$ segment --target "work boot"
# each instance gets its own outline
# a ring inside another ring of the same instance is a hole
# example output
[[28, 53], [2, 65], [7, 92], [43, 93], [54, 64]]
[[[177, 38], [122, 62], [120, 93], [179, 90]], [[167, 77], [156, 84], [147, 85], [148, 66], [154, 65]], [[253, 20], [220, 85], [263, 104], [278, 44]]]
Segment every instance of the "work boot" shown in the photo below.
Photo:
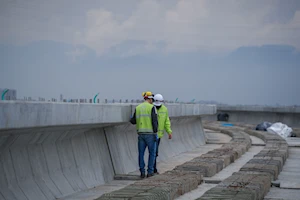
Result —
[[154, 173], [150, 174], [147, 174], [147, 178], [154, 176]]
[[145, 173], [141, 173], [140, 177], [143, 179], [144, 177], [145, 179]]
[[154, 171], [155, 176], [156, 175], [160, 174], [159, 173], [156, 168]]

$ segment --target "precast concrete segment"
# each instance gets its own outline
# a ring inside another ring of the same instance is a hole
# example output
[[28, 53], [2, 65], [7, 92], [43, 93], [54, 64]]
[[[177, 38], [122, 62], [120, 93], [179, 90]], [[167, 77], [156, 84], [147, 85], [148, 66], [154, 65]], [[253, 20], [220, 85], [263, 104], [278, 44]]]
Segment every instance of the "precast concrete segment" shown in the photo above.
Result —
[[[102, 124], [108, 123], [112, 124], [119, 123], [128, 123], [136, 105], [126, 104], [95, 104], [77, 103], [37, 102], [7, 101], [0, 101], [0, 129], [26, 128], [31, 127], [39, 127], [67, 125]], [[169, 108], [169, 113], [170, 117], [185, 117], [216, 114], [216, 106], [212, 105], [190, 104], [170, 104], [166, 106]]]

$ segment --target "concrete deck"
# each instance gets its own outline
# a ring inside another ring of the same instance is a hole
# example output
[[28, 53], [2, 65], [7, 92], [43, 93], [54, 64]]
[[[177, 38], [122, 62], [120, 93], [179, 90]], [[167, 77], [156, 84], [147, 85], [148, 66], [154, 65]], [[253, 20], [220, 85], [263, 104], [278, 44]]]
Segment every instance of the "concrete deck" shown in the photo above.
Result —
[[[198, 188], [175, 199], [178, 200], [193, 200], [198, 198], [202, 196], [205, 192], [214, 187], [218, 185], [216, 184], [210, 184], [214, 182], [216, 182], [217, 183], [224, 180], [229, 177], [235, 172], [238, 172], [243, 165], [244, 165], [265, 147], [255, 146], [253, 146], [243, 155], [233, 163], [229, 165], [221, 171], [213, 176], [204, 178], [204, 183], [199, 185]], [[209, 183], [206, 182], [211, 182]]]
[[[93, 200], [99, 197], [103, 194], [124, 188], [126, 186], [131, 184], [135, 182], [136, 181], [117, 180], [113, 180], [113, 181], [101, 186], [87, 190], [68, 196], [64, 198], [60, 198], [59, 200]], [[204, 145], [191, 151], [185, 152], [178, 155], [170, 158], [163, 161], [158, 162], [158, 168], [160, 173], [162, 173], [171, 170], [175, 167], [183, 163], [208, 152], [214, 149], [221, 147], [221, 145], [215, 144], [207, 144], [209, 145]], [[130, 174], [136, 175], [139, 175], [140, 171], [135, 171], [128, 174]]]
[[[229, 142], [233, 138], [228, 135], [224, 134], [220, 132], [215, 131], [207, 129], [204, 129], [206, 138], [206, 144], [225, 144]], [[264, 146], [265, 144], [265, 142], [261, 139], [250, 135], [250, 137], [252, 141], [252, 145], [255, 146]], [[294, 141], [296, 141], [300, 140], [300, 138], [298, 139], [299, 138], [295, 139], [295, 138], [291, 140], [291, 145], [295, 144], [294, 143]]]
[[219, 132], [206, 129], [204, 129], [206, 138], [206, 143], [209, 144], [224, 144], [230, 142], [230, 140], [233, 138], [231, 137], [230, 136]]
[[289, 158], [287, 159], [282, 171], [279, 175], [277, 180], [275, 181], [280, 183], [280, 187], [273, 187], [271, 188], [269, 193], [266, 195], [265, 200], [299, 200], [300, 198], [300, 148], [290, 147], [289, 148]]
[[212, 130], [217, 131], [221, 130], [221, 132], [230, 135], [232, 138], [229, 143], [223, 145], [219, 148], [215, 149], [195, 158], [176, 167], [172, 170], [155, 176], [153, 177], [141, 180], [122, 189], [105, 194], [96, 200], [121, 199], [158, 199], [162, 200], [167, 199], [173, 199], [190, 191], [197, 188], [198, 185], [202, 183], [202, 177], [211, 177], [236, 160], [244, 154], [251, 147], [251, 139], [245, 132], [233, 129], [228, 130], [220, 129], [217, 127], [212, 127]]
[[286, 138], [287, 144], [288, 142], [289, 147], [300, 147], [300, 138], [298, 137], [290, 137]]
[[229, 127], [224, 127], [222, 123], [216, 122], [205, 122], [204, 128], [212, 127], [209, 129], [217, 130], [224, 132], [233, 131], [233, 133], [246, 133], [253, 136], [258, 137], [266, 143], [262, 150], [246, 163], [240, 170], [224, 180], [214, 187], [205, 192], [202, 196], [196, 199], [202, 200], [215, 199], [224, 199], [233, 200], [247, 199], [252, 200], [263, 199], [270, 189], [271, 181], [276, 180], [288, 156], [288, 144], [284, 139], [277, 135], [265, 132], [255, 131], [247, 125], [240, 125], [235, 124]]

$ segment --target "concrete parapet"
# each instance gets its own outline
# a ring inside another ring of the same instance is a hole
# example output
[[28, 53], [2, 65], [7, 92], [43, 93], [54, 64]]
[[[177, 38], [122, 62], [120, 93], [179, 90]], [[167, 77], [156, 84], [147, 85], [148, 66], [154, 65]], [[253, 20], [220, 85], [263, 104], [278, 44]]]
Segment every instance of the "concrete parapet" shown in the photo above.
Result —
[[[104, 124], [127, 123], [129, 121], [134, 109], [137, 104], [100, 104], [78, 103], [40, 102], [7, 101], [0, 101], [0, 129], [10, 129], [21, 128], [38, 127], [61, 126], [75, 125], [94, 124]], [[171, 104], [167, 106], [169, 110], [169, 114], [171, 118], [180, 117], [197, 117], [205, 115], [211, 115], [216, 113], [216, 106], [196, 104]]]
[[[128, 122], [136, 105], [126, 104], [95, 104], [73, 103], [0, 101], [0, 198], [18, 200], [52, 200], [106, 183], [112, 180], [115, 174], [122, 174], [138, 170], [137, 134], [134, 126]], [[201, 115], [215, 114], [216, 108], [212, 106], [205, 106], [196, 104], [182, 105], [170, 105], [170, 111], [173, 134], [173, 138], [170, 142], [166, 137], [162, 137], [159, 160], [164, 160], [179, 153], [191, 150], [205, 144], [205, 138], [201, 121]], [[165, 193], [159, 188], [153, 188], [152, 193]]]
[[265, 121], [273, 123], [277, 122], [281, 122], [291, 127], [300, 127], [300, 107], [278, 107], [256, 106], [233, 106], [217, 105], [217, 114], [212, 116], [205, 117], [204, 119], [209, 120], [217, 121], [217, 115], [220, 113], [225, 113], [229, 115], [229, 122], [240, 122], [250, 124], [254, 124], [256, 125]]
[[300, 115], [300, 107], [294, 107], [290, 106], [282, 107], [261, 106], [256, 106], [242, 105], [230, 106], [222, 105], [218, 105], [217, 108], [218, 110], [225, 111], [243, 111], [260, 112], [269, 112], [286, 113], [299, 113]]

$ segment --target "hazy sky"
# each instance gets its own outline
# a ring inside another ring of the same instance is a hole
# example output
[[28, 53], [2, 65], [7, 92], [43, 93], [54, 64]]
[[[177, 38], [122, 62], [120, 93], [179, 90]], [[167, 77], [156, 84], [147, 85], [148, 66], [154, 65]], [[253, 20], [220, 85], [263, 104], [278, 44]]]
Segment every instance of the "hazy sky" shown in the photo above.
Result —
[[298, 81], [300, 72], [300, 0], [130, 0], [53, 0], [49, 1], [39, 0], [0, 0], [0, 57], [2, 61], [0, 67], [0, 88], [10, 88], [17, 89], [19, 99], [25, 96], [56, 98], [62, 93], [67, 97], [78, 98], [84, 97], [91, 98], [99, 91], [99, 98], [140, 98], [141, 91], [148, 90], [165, 95], [166, 99], [174, 99], [178, 97], [183, 100], [213, 100], [234, 104], [300, 104], [300, 82]]

